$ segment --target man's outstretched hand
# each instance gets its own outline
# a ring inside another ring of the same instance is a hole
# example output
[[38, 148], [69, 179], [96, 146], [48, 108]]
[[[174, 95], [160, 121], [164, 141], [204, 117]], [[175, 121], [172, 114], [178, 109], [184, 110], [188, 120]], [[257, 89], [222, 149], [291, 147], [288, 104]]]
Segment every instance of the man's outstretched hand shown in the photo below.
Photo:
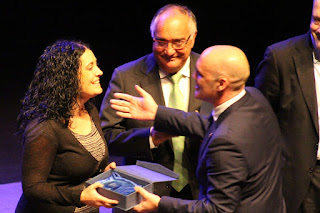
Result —
[[112, 99], [110, 100], [111, 106], [113, 109], [117, 110], [117, 115], [124, 118], [131, 118], [139, 120], [154, 120], [157, 112], [158, 106], [150, 94], [148, 93], [139, 86], [135, 84], [135, 88], [141, 96], [142, 97], [137, 97], [133, 96], [123, 93], [114, 93], [114, 97], [119, 99], [121, 100], [116, 99]]

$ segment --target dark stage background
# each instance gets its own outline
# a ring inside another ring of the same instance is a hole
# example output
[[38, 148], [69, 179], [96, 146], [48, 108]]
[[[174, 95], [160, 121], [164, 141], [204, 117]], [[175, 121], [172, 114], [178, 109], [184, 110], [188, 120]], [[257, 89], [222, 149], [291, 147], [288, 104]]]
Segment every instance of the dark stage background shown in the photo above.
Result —
[[[193, 51], [200, 53], [207, 47], [217, 44], [228, 44], [238, 46], [247, 54], [252, 70], [248, 85], [252, 85], [256, 66], [262, 58], [265, 49], [268, 45], [287, 38], [307, 32], [309, 28], [312, 4], [312, 0], [304, 1], [255, 0], [205, 1], [158, 1], [154, 0], [136, 1], [67, 1], [60, 3], [56, 1], [27, 1], [21, 2], [0, 0], [0, 30], [2, 41], [0, 47], [1, 94], [0, 105], [0, 183], [20, 181], [20, 167], [22, 146], [14, 135], [16, 124], [15, 120], [20, 107], [20, 101], [28, 84], [31, 80], [37, 59], [42, 53], [45, 47], [58, 39], [72, 39], [81, 40], [90, 44], [98, 60], [100, 67], [104, 72], [101, 82], [105, 93], [110, 78], [114, 68], [122, 64], [140, 57], [151, 52], [152, 41], [149, 31], [149, 25], [154, 13], [161, 7], [168, 3], [180, 3], [188, 6], [194, 11], [198, 21], [198, 34]], [[104, 93], [95, 100], [99, 109]]]

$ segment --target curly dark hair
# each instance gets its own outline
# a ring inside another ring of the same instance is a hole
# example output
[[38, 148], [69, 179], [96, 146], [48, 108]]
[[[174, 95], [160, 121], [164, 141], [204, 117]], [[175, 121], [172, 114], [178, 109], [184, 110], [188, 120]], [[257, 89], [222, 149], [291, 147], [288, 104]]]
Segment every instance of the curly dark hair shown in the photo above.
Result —
[[[68, 126], [70, 117], [72, 116], [71, 111], [77, 102], [77, 98], [80, 93], [80, 80], [78, 75], [81, 63], [80, 58], [85, 51], [89, 46], [79, 41], [72, 41], [60, 40], [47, 47], [39, 58], [33, 78], [23, 99], [22, 100], [22, 108], [18, 116], [18, 133], [22, 133], [30, 121], [36, 119], [40, 122], [51, 119], [58, 121], [62, 126], [66, 127]], [[86, 103], [86, 107], [92, 106], [91, 105], [90, 101]]]

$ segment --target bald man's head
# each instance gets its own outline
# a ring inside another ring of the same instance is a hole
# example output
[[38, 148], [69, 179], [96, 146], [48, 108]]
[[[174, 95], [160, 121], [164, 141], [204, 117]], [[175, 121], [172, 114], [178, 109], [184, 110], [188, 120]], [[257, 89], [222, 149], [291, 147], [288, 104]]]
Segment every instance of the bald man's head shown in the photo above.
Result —
[[196, 67], [196, 72], [194, 73], [194, 77], [196, 81], [195, 90], [195, 97], [213, 104], [215, 106], [219, 105], [230, 99], [239, 93], [245, 86], [245, 84], [250, 74], [250, 70], [248, 61], [244, 53], [238, 48], [233, 46], [223, 45], [216, 45], [208, 48], [204, 50], [197, 62]]
[[250, 67], [246, 56], [242, 50], [236, 47], [227, 45], [217, 45], [208, 48], [204, 50], [200, 57], [198, 61], [199, 65], [208, 70], [216, 78], [224, 77], [228, 79], [230, 83], [230, 87], [236, 90], [240, 88], [244, 87], [245, 84], [250, 74]]

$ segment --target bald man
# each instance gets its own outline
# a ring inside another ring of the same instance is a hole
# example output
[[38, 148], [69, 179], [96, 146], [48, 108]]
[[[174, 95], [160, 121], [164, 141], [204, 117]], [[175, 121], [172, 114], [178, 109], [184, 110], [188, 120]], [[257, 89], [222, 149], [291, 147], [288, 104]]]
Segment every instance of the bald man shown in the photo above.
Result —
[[135, 87], [142, 97], [138, 98], [130, 95], [118, 93], [114, 96], [124, 100], [111, 100], [112, 107], [118, 110], [117, 114], [123, 117], [144, 120], [154, 120], [154, 128], [158, 131], [162, 131], [174, 135], [183, 135], [203, 139], [200, 147], [197, 171], [197, 178], [200, 185], [199, 200], [184, 200], [165, 196], [161, 197], [146, 191], [140, 187], [135, 188], [144, 198], [142, 202], [133, 209], [139, 212], [145, 212], [157, 210], [161, 212], [239, 212], [280, 213], [285, 212], [285, 204], [282, 195], [282, 187], [280, 171], [282, 166], [281, 149], [281, 139], [280, 132], [275, 115], [267, 101], [257, 89], [244, 86], [250, 72], [249, 64], [245, 55], [240, 49], [232, 46], [213, 46], [204, 51], [197, 62], [194, 77], [196, 81], [195, 92], [195, 97], [213, 105], [212, 117], [204, 118], [197, 113], [189, 113], [157, 105], [151, 96], [138, 86]]

